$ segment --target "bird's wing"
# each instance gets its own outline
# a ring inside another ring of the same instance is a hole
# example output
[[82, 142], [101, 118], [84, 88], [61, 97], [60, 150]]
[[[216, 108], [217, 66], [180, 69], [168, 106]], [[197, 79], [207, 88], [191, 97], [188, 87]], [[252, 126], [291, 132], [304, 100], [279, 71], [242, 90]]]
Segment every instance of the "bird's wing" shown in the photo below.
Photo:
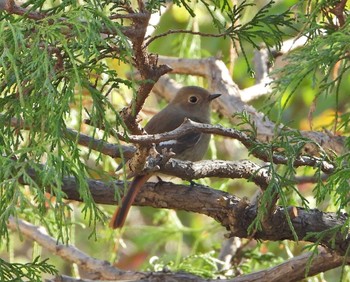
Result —
[[177, 155], [181, 155], [181, 153], [189, 149], [189, 148], [193, 148], [199, 142], [203, 135], [203, 134], [198, 132], [194, 132], [192, 133], [188, 133], [176, 139], [160, 142], [158, 146], [157, 145], [157, 149], [160, 153], [163, 148], [171, 149], [169, 148], [171, 148], [173, 152]]
[[[169, 111], [165, 109], [160, 112], [155, 116], [158, 118], [153, 118], [149, 121], [145, 127], [145, 130], [150, 134], [162, 133], [171, 131], [175, 129], [180, 126], [188, 115], [180, 109], [177, 109], [173, 111]], [[160, 142], [157, 146], [157, 151], [161, 152], [163, 148], [171, 149], [176, 154], [175, 158], [192, 160], [191, 155], [182, 156], [181, 154], [186, 151], [195, 146], [206, 135], [199, 132], [190, 132], [178, 138], [171, 140]], [[194, 120], [199, 122], [197, 119], [190, 116], [190, 118]]]

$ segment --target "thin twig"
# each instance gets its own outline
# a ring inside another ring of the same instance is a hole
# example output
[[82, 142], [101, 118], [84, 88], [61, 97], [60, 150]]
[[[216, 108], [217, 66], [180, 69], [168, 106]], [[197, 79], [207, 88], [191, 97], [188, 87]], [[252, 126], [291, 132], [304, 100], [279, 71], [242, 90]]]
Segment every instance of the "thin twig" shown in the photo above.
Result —
[[218, 38], [219, 37], [223, 37], [228, 35], [228, 33], [223, 33], [215, 34], [209, 33], [197, 32], [189, 30], [177, 29], [179, 30], [171, 30], [171, 29], [166, 32], [149, 38], [145, 43], [145, 48], [149, 46], [154, 40], [167, 36], [171, 34], [188, 34], [197, 35], [205, 37], [214, 37]]
[[109, 17], [109, 19], [113, 20], [116, 19], [134, 19], [132, 20], [143, 18], [147, 18], [148, 16], [148, 14], [146, 13], [130, 13], [128, 14], [114, 14]]

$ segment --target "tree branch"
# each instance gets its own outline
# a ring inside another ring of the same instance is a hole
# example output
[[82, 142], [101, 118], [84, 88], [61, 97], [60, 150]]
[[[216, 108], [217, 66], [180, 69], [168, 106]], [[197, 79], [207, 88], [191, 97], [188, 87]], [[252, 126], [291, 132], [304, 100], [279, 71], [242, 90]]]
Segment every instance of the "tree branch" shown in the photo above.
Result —
[[[266, 148], [260, 142], [256, 141], [246, 134], [238, 130], [231, 128], [224, 128], [219, 125], [213, 125], [200, 123], [187, 119], [179, 127], [172, 131], [166, 133], [151, 135], [129, 135], [128, 139], [132, 143], [148, 145], [146, 144], [159, 143], [163, 141], [173, 140], [190, 132], [198, 132], [218, 135], [233, 138], [240, 141], [248, 150], [249, 148], [251, 154], [260, 159], [266, 161], [272, 161], [276, 164], [287, 164], [290, 160], [289, 158], [280, 153], [273, 152], [272, 154], [266, 150]], [[303, 166], [310, 166], [312, 167], [319, 166], [324, 173], [332, 173], [335, 169], [334, 165], [320, 158], [307, 156], [297, 156], [292, 164], [296, 167]], [[278, 151], [278, 148], [274, 149]]]
[[[286, 240], [296, 241], [296, 235], [298, 239], [321, 244], [337, 252], [341, 255], [345, 254], [349, 246], [350, 240], [346, 234], [342, 234], [340, 230], [347, 221], [349, 217], [345, 214], [339, 214], [328, 212], [322, 212], [316, 209], [306, 209], [299, 207], [284, 207], [280, 206], [276, 207], [275, 211], [269, 218], [272, 223], [270, 226], [263, 225], [260, 230], [256, 230], [252, 233], [248, 232], [249, 228], [256, 218], [258, 211], [256, 205], [250, 203], [228, 193], [199, 185], [194, 186], [177, 185], [167, 182], [159, 183], [146, 183], [137, 196], [134, 205], [181, 210], [204, 214], [216, 220], [230, 232], [228, 236], [230, 237], [234, 236], [242, 238], [250, 238], [275, 241]], [[90, 192], [96, 203], [103, 204], [110, 204], [114, 205], [118, 202], [115, 198], [115, 188], [121, 196], [124, 190], [124, 181], [117, 181], [106, 183], [101, 181], [88, 179], [87, 181]], [[77, 181], [72, 177], [65, 177], [62, 182], [62, 190], [66, 195], [67, 199], [72, 200], [81, 201]], [[27, 173], [35, 180], [38, 173], [32, 170]], [[294, 230], [291, 229], [288, 223], [289, 219]], [[329, 231], [337, 229], [340, 231], [334, 232]], [[22, 180], [23, 184], [27, 184]]]
[[[72, 245], [58, 243], [57, 240], [48, 235], [46, 230], [42, 227], [38, 227], [20, 219], [15, 220], [13, 217], [9, 217], [8, 226], [11, 230], [19, 232], [31, 240], [35, 241], [50, 252], [60, 257], [64, 260], [76, 264], [86, 270], [95, 274], [97, 279], [118, 280], [139, 281], [143, 279], [152, 277], [157, 278], [161, 281], [172, 281], [180, 279], [178, 278], [187, 279], [185, 278], [194, 279], [192, 278], [200, 279], [200, 278], [191, 274], [181, 273], [177, 274], [177, 273], [162, 272], [154, 273], [143, 272], [123, 271], [113, 266], [106, 261], [102, 261], [91, 257]], [[52, 281], [61, 281], [58, 277]], [[160, 279], [164, 278], [164, 280]]]
[[[113, 158], [119, 158], [123, 157], [129, 159], [134, 155], [135, 151], [135, 147], [122, 145], [123, 144], [112, 144], [105, 141], [93, 138], [83, 133], [76, 131], [72, 129], [66, 128], [64, 132], [65, 137], [73, 141], [77, 141], [77, 143], [83, 146], [102, 153], [109, 156]], [[23, 119], [11, 118], [9, 122], [10, 126], [14, 127], [17, 129], [31, 130], [31, 125], [27, 123]], [[4, 115], [0, 114], [0, 119], [4, 124], [6, 123]]]
[[133, 19], [133, 20], [142, 18], [147, 19], [149, 17], [148, 13], [135, 13], [123, 14], [119, 14], [117, 13], [110, 16], [109, 19], [113, 20], [114, 19]]
[[205, 37], [217, 37], [215, 38], [227, 36], [228, 34], [227, 32], [223, 33], [215, 34], [211, 33], [197, 32], [190, 30], [182, 30], [184, 29], [173, 30], [169, 29], [168, 31], [151, 37], [146, 41], [145, 46], [148, 47], [154, 40], [167, 36], [171, 34], [188, 34], [197, 35]]
[[[182, 279], [186, 278], [186, 281], [201, 282], [213, 282], [217, 281], [228, 282], [277, 282], [284, 281], [286, 282], [299, 281], [303, 279], [337, 267], [342, 265], [345, 258], [320, 248], [319, 253], [318, 254], [306, 253], [286, 261], [278, 265], [265, 270], [258, 271], [253, 273], [244, 275], [230, 279], [206, 279], [191, 277], [186, 277], [178, 275], [172, 277], [174, 281], [185, 281]], [[50, 280], [47, 282], [93, 282], [90, 280], [86, 280], [76, 279], [65, 276], [61, 276], [57, 279]], [[170, 280], [161, 280], [165, 282]], [[99, 282], [106, 282], [104, 281], [96, 281]]]
[[10, 14], [15, 14], [23, 16], [25, 16], [28, 18], [36, 20], [40, 20], [46, 17], [47, 17], [47, 15], [43, 13], [32, 11], [29, 10], [21, 7], [16, 4], [14, 0], [3, 0], [1, 1], [0, 2], [0, 10], [2, 10], [6, 11]]
[[91, 257], [81, 251], [72, 245], [62, 244], [58, 243], [56, 239], [53, 238], [48, 235], [46, 230], [42, 227], [38, 227], [29, 223], [28, 222], [10, 217], [8, 223], [8, 227], [12, 230], [21, 232], [21, 234], [34, 241], [35, 241], [43, 247], [52, 253], [59, 256], [64, 259], [76, 264], [92, 272], [100, 274], [100, 278], [116, 279], [114, 278], [118, 277], [122, 279], [126, 279], [129, 277], [128, 272], [119, 270], [111, 265], [107, 262], [98, 260]]
[[[172, 131], [160, 134], [150, 135], [128, 135], [128, 141], [135, 144], [140, 144], [145, 146], [164, 141], [172, 140], [184, 135], [189, 132], [195, 131], [223, 136], [233, 138], [238, 140], [248, 149], [250, 149], [252, 154], [259, 159], [266, 161], [272, 161], [276, 164], [286, 164], [290, 161], [288, 157], [284, 156], [283, 153], [278, 153], [274, 152], [272, 155], [264, 149], [253, 149], [259, 145], [259, 142], [254, 140], [249, 136], [238, 130], [230, 128], [224, 128], [219, 125], [214, 125], [198, 123], [187, 119], [180, 127]], [[110, 156], [114, 158], [119, 157], [123, 154], [123, 157], [129, 159], [135, 154], [135, 148], [128, 146], [111, 144], [101, 140], [97, 140], [86, 135], [67, 128], [65, 132], [66, 137], [72, 140], [77, 140], [80, 145], [85, 146]], [[296, 167], [304, 166], [319, 167], [324, 172], [328, 174], [332, 173], [335, 169], [334, 165], [320, 158], [307, 156], [297, 156], [292, 164]], [[10, 122], [11, 126], [21, 129], [25, 129], [30, 130], [30, 125], [26, 124], [25, 121], [12, 118]], [[114, 135], [121, 140], [125, 139], [122, 135], [116, 132]], [[188, 179], [183, 175], [182, 179]], [[224, 175], [221, 177], [226, 177], [230, 175]], [[217, 166], [214, 162], [212, 166]], [[159, 163], [155, 163], [154, 165], [159, 165]], [[210, 165], [209, 161], [206, 165]], [[217, 175], [209, 175], [213, 177]]]
[[[323, 248], [319, 248], [319, 254], [307, 253], [303, 254], [299, 256], [293, 258], [283, 263], [265, 270], [258, 271], [251, 274], [245, 275], [241, 277], [234, 278], [232, 282], [277, 282], [284, 281], [288, 282], [295, 281], [300, 281], [306, 278], [317, 274], [337, 267], [342, 265], [345, 258], [336, 254], [332, 252], [327, 251]], [[347, 264], [349, 263], [347, 259]]]
[[[35, 241], [45, 249], [67, 261], [74, 263], [83, 268], [95, 274], [97, 279], [113, 279], [133, 281], [140, 281], [140, 279], [153, 279], [153, 281], [180, 281], [213, 282], [217, 281], [236, 282], [248, 282], [257, 281], [261, 282], [280, 281], [297, 281], [303, 278], [314, 275], [339, 266], [343, 263], [345, 258], [321, 248], [318, 254], [308, 253], [300, 255], [285, 262], [269, 269], [256, 272], [231, 279], [204, 279], [194, 275], [186, 273], [156, 272], [144, 272], [122, 271], [111, 265], [108, 262], [99, 260], [91, 257], [72, 245], [62, 244], [58, 243], [57, 240], [48, 235], [46, 231], [43, 227], [38, 227], [25, 221], [10, 217], [7, 225], [9, 229], [19, 232], [29, 239]], [[78, 281], [68, 276], [60, 276], [46, 281], [60, 282], [67, 281]], [[83, 280], [79, 279], [79, 281], [90, 281], [92, 280]]]

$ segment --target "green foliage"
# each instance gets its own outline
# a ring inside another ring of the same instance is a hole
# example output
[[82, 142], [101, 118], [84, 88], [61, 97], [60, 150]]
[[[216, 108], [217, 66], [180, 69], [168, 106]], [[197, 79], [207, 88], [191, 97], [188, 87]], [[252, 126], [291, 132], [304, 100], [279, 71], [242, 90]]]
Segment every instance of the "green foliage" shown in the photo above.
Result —
[[0, 280], [3, 281], [42, 281], [42, 274], [45, 273], [53, 275], [57, 275], [57, 270], [51, 265], [47, 263], [47, 260], [39, 261], [39, 256], [30, 263], [20, 264], [22, 263], [9, 263], [1, 259], [0, 260]]
[[246, 273], [252, 272], [254, 270], [269, 266], [271, 266], [271, 263], [281, 263], [284, 259], [280, 256], [276, 256], [276, 254], [269, 252], [265, 253], [261, 252], [260, 245], [259, 243], [255, 248], [245, 251], [242, 255], [241, 254], [243, 262], [241, 266], [240, 264], [240, 268]]
[[[289, 54], [287, 58], [289, 66], [279, 70], [278, 74], [280, 78], [274, 82], [278, 87], [278, 91], [285, 92], [289, 87], [292, 89], [290, 95], [294, 94], [303, 80], [310, 75], [314, 84], [319, 89], [319, 93], [323, 93], [328, 94], [334, 91], [336, 92], [340, 91], [338, 86], [341, 82], [345, 74], [347, 74], [349, 67], [345, 57], [344, 56], [344, 51], [349, 49], [350, 47], [347, 35], [349, 31], [349, 24], [346, 24], [341, 32], [326, 33], [310, 41], [302, 48], [294, 51]], [[336, 64], [340, 67], [335, 71]]]
[[[250, 66], [250, 60], [248, 59], [245, 46], [247, 46], [259, 49], [261, 46], [265, 46], [270, 49], [271, 48], [280, 49], [283, 40], [287, 35], [286, 30], [295, 30], [295, 21], [292, 14], [288, 10], [281, 13], [271, 13], [271, 10], [275, 2], [270, 0], [266, 5], [259, 9], [253, 17], [246, 22], [242, 22], [246, 15], [251, 13], [252, 9], [256, 5], [247, 1], [232, 5], [229, 1], [206, 1], [202, 0], [200, 2], [205, 8], [208, 13], [211, 17], [213, 26], [223, 35], [228, 36], [234, 44], [238, 43], [246, 62], [249, 67], [249, 72], [254, 73]], [[179, 5], [183, 5], [192, 17], [196, 16], [195, 10], [185, 1], [176, 1], [175, 3]]]
[[217, 259], [217, 253], [213, 251], [202, 253], [198, 252], [194, 255], [185, 256], [177, 265], [172, 261], [165, 261], [164, 259], [157, 257], [152, 257], [150, 260], [150, 270], [155, 271], [164, 271], [165, 268], [175, 272], [180, 271], [184, 271], [207, 278], [215, 278], [221, 275], [225, 275], [227, 278], [235, 276], [235, 272], [240, 273], [248, 273], [258, 269], [264, 268], [283, 261], [283, 258], [270, 252], [263, 253], [261, 250], [261, 245], [257, 244], [254, 248], [241, 252], [231, 259], [239, 263], [230, 269], [221, 270], [224, 262]]
[[[61, 190], [62, 180], [65, 175], [74, 175], [80, 184], [80, 192], [92, 221], [99, 213], [91, 198], [85, 180], [88, 175], [86, 165], [82, 158], [76, 142], [66, 138], [67, 123], [72, 115], [78, 112], [77, 122], [79, 126], [82, 122], [84, 107], [93, 125], [104, 125], [105, 132], [103, 138], [108, 138], [110, 129], [121, 123], [118, 112], [106, 97], [112, 89], [118, 89], [120, 84], [131, 86], [130, 82], [120, 77], [117, 72], [109, 68], [103, 59], [111, 54], [111, 44], [118, 45], [118, 60], [126, 62], [130, 59], [130, 47], [128, 42], [119, 30], [118, 24], [112, 23], [102, 10], [107, 7], [107, 3], [87, 2], [83, 5], [72, 4], [68, 10], [65, 3], [46, 9], [45, 1], [28, 1], [25, 6], [30, 5], [32, 11], [38, 10], [49, 15], [40, 21], [32, 20], [25, 17], [15, 17], [6, 13], [2, 13], [0, 25], [1, 38], [0, 43], [1, 56], [0, 63], [0, 77], [3, 82], [1, 86], [0, 107], [1, 114], [0, 119], [1, 165], [3, 169], [1, 173], [1, 193], [7, 196], [1, 197], [2, 207], [8, 207], [8, 213], [2, 214], [2, 220], [6, 220], [6, 216], [14, 212], [14, 203], [19, 201], [22, 206], [29, 204], [18, 185], [21, 178], [30, 185], [42, 216], [45, 209], [43, 205], [47, 204], [44, 195], [45, 187], [49, 187], [58, 202], [50, 207], [55, 211], [58, 226], [65, 222], [65, 205], [62, 201], [63, 197]], [[18, 133], [10, 122], [13, 117], [19, 121], [23, 120], [30, 132]], [[116, 32], [114, 38], [103, 38], [100, 33], [103, 28]], [[35, 181], [27, 174], [28, 167], [34, 169], [39, 176]], [[83, 105], [86, 101], [85, 95], [90, 95], [91, 106], [88, 110]], [[117, 118], [111, 121], [106, 118], [106, 112], [112, 112]], [[41, 161], [45, 161], [45, 167], [41, 167], [36, 164]], [[9, 189], [9, 179], [12, 179], [11, 185], [12, 189]]]
[[[255, 14], [251, 20], [244, 24], [240, 24], [239, 21], [247, 8], [254, 5], [244, 1], [239, 5], [233, 7], [232, 12], [229, 17], [232, 21], [232, 25], [227, 30], [227, 32], [233, 40], [237, 40], [239, 44], [247, 64], [250, 65], [250, 61], [247, 56], [245, 51], [244, 44], [246, 42], [250, 43], [251, 46], [258, 49], [263, 46], [267, 47], [269, 49], [273, 47], [277, 49], [280, 49], [283, 39], [286, 35], [286, 32], [280, 28], [287, 29], [285, 28], [295, 29], [294, 25], [295, 23], [290, 12], [288, 11], [278, 14], [271, 14], [270, 10], [275, 1], [271, 1], [263, 7]], [[265, 45], [261, 45], [262, 41]], [[253, 73], [253, 69], [249, 71]]]
[[[64, 201], [64, 195], [61, 188], [65, 175], [74, 176], [79, 184], [79, 192], [86, 205], [82, 211], [88, 219], [89, 224], [96, 226], [97, 221], [104, 221], [104, 216], [91, 198], [86, 182], [89, 172], [77, 141], [67, 138], [66, 127], [73, 128], [72, 117], [79, 131], [85, 111], [92, 124], [105, 127], [103, 139], [107, 138], [111, 129], [121, 124], [118, 112], [107, 97], [111, 91], [116, 91], [122, 84], [130, 88], [131, 82], [123, 78], [106, 64], [106, 59], [113, 54], [121, 62], [128, 62], [131, 56], [129, 43], [117, 23], [112, 23], [105, 13], [109, 1], [88, 1], [83, 5], [72, 2], [68, 10], [66, 1], [48, 8], [47, 1], [27, 1], [23, 7], [30, 7], [30, 11], [45, 13], [46, 17], [41, 20], [36, 20], [0, 12], [0, 77], [2, 82], [0, 86], [0, 164], [2, 168], [0, 172], [0, 238], [8, 237], [6, 222], [9, 216], [21, 212], [31, 219], [37, 218], [55, 234], [58, 240], [65, 242], [69, 240], [69, 227], [71, 223], [67, 214], [71, 209]], [[33, 277], [46, 268], [50, 270], [47, 264], [35, 261], [22, 269], [18, 266], [18, 272], [32, 267], [33, 271], [27, 274]], [[116, 35], [107, 39], [101, 36], [101, 29], [106, 29]], [[51, 200], [46, 197], [45, 191], [49, 191], [55, 198]], [[29, 185], [30, 192], [22, 187], [23, 182]], [[10, 121], [17, 118], [18, 128]], [[118, 46], [118, 52], [113, 52], [111, 46]]]
[[207, 253], [192, 255], [185, 257], [176, 267], [173, 262], [163, 262], [160, 258], [156, 257], [151, 258], [150, 263], [153, 271], [161, 271], [166, 268], [172, 271], [183, 271], [187, 272], [204, 277], [209, 278], [213, 278], [218, 275], [218, 265], [222, 264], [216, 257], [216, 253], [212, 251]]
[[326, 186], [322, 183], [318, 183], [315, 189], [317, 198], [319, 202], [326, 200], [326, 196], [330, 196], [332, 203], [336, 209], [338, 213], [346, 212], [350, 212], [349, 207], [350, 198], [349, 195], [349, 190], [350, 188], [348, 180], [350, 175], [350, 169], [349, 165], [350, 157], [348, 153], [347, 153], [336, 159], [337, 169], [329, 178]]
[[[347, 53], [350, 47], [348, 38], [349, 28], [349, 21], [345, 21], [340, 27], [334, 24], [334, 17], [328, 12], [338, 3], [335, 1], [323, 1], [314, 3], [309, 1], [309, 5], [306, 10], [311, 12], [305, 14], [296, 12], [299, 20], [303, 27], [299, 35], [307, 37], [308, 39], [304, 46], [288, 53], [285, 59], [288, 63], [283, 68], [275, 70], [276, 80], [272, 83], [275, 88], [275, 93], [287, 94], [287, 98], [284, 98], [283, 109], [285, 109], [290, 99], [298, 94], [302, 86], [305, 81], [310, 81], [314, 96], [313, 98], [315, 102], [321, 103], [325, 95], [334, 95], [333, 101], [337, 110], [342, 112], [343, 108], [341, 93], [341, 85], [347, 83], [347, 78], [349, 74], [349, 66], [347, 58]], [[348, 123], [347, 120], [338, 124], [339, 128], [346, 127]], [[336, 111], [335, 116], [336, 120], [340, 113]]]

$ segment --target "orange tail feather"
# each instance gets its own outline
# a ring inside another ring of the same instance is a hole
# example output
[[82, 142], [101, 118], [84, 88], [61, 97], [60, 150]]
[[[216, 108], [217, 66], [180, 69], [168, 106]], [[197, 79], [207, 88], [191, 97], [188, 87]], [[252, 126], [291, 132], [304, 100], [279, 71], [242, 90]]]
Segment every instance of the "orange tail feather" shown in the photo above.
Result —
[[142, 175], [138, 176], [135, 176], [133, 180], [130, 185], [129, 189], [127, 193], [123, 199], [120, 207], [116, 209], [116, 210], [113, 215], [109, 224], [110, 227], [114, 229], [120, 228], [124, 225], [126, 218], [131, 206], [133, 203], [136, 196], [140, 190], [143, 185], [147, 182], [151, 175]]

